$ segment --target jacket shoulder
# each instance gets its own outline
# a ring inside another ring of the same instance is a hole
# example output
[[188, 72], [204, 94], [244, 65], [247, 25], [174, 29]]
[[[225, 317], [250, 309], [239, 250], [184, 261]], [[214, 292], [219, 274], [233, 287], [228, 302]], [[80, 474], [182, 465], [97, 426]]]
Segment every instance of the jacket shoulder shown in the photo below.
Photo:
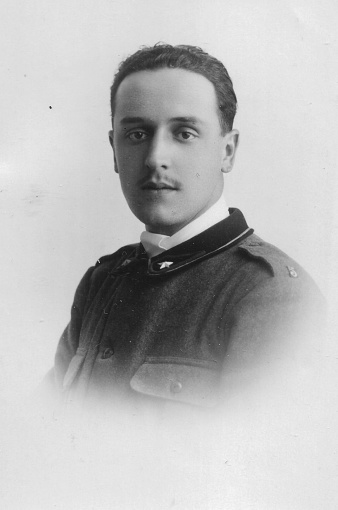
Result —
[[303, 268], [293, 259], [277, 247], [271, 244], [266, 242], [257, 235], [253, 234], [247, 238], [238, 246], [238, 250], [244, 255], [250, 259], [256, 261], [267, 271], [274, 277], [279, 278], [311, 280], [311, 278]]
[[125, 259], [135, 254], [139, 247], [139, 243], [127, 245], [122, 247], [112, 254], [105, 255], [101, 257], [96, 261], [95, 268], [109, 268], [113, 267], [118, 264]]
[[125, 245], [112, 254], [102, 256], [97, 260], [95, 264], [88, 269], [82, 278], [75, 294], [88, 294], [90, 288], [94, 290], [100, 286], [110, 272], [116, 267], [122, 264], [125, 259], [132, 256], [138, 248], [139, 244]]
[[86, 272], [82, 278], [76, 290], [73, 304], [73, 308], [77, 308], [83, 311], [86, 306], [93, 298], [113, 269], [121, 264], [127, 258], [131, 256], [138, 248], [138, 244], [124, 246], [112, 254], [103, 256], [98, 259], [95, 265], [91, 266]]
[[[239, 252], [249, 261], [255, 263], [255, 265], [249, 264], [247, 269], [251, 282], [256, 282], [254, 285], [254, 292], [247, 295], [248, 300], [260, 300], [265, 303], [266, 309], [280, 314], [284, 308], [288, 310], [289, 319], [294, 312], [303, 315], [309, 311], [317, 316], [321, 316], [321, 321], [325, 314], [326, 306], [325, 300], [319, 288], [312, 278], [303, 267], [281, 250], [271, 244], [264, 241], [256, 235], [252, 235], [243, 241], [238, 247]], [[293, 309], [292, 314], [289, 308]]]

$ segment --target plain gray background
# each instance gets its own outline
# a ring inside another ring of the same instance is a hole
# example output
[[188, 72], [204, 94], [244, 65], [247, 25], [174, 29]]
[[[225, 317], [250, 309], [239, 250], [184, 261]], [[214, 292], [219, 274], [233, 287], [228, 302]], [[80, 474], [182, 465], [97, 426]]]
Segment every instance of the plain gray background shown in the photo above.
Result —
[[[3, 508], [104, 510], [113, 508], [133, 510], [166, 508], [216, 510], [235, 510], [336, 509], [337, 466], [336, 399], [337, 377], [337, 245], [338, 217], [334, 202], [338, 195], [336, 144], [337, 140], [338, 81], [337, 58], [337, 1], [329, 0], [133, 0], [2, 0], [0, 10], [1, 79], [0, 98], [0, 306], [0, 352], [1, 456], [1, 468]], [[57, 341], [68, 320], [75, 288], [86, 269], [104, 254], [111, 253], [125, 243], [136, 242], [143, 227], [130, 213], [121, 193], [107, 134], [110, 127], [109, 90], [118, 62], [143, 45], [159, 42], [197, 44], [223, 61], [232, 77], [239, 104], [235, 127], [242, 133], [234, 171], [224, 179], [227, 204], [241, 208], [256, 233], [290, 254], [312, 274], [329, 302], [331, 347], [318, 346], [320, 372], [325, 372], [324, 391], [317, 397], [321, 405], [300, 401], [299, 412], [302, 422], [289, 431], [287, 413], [281, 423], [270, 421], [274, 410], [252, 409], [249, 402], [238, 401], [238, 414], [228, 417], [223, 448], [211, 448], [189, 435], [189, 428], [179, 439], [177, 448], [171, 442], [154, 452], [154, 437], [143, 444], [139, 437], [115, 437], [109, 422], [105, 439], [92, 430], [92, 439], [79, 429], [63, 434], [59, 424], [35, 417], [31, 428], [27, 419], [25, 402], [52, 363]]]
[[32, 390], [52, 363], [57, 341], [68, 320], [74, 291], [85, 270], [101, 256], [112, 252], [123, 244], [137, 241], [143, 226], [131, 215], [120, 190], [118, 177], [113, 171], [113, 160], [107, 133], [110, 127], [109, 90], [118, 62], [143, 45], [161, 41], [199, 45], [224, 62], [233, 80], [239, 104], [235, 127], [242, 133], [235, 168], [225, 179], [225, 193], [229, 206], [240, 207], [256, 233], [290, 254], [312, 274], [333, 307], [337, 222], [333, 207], [337, 189], [336, 127], [337, 117], [337, 5], [334, 1], [288, 0], [243, 0], [236, 2], [193, 0], [102, 0], [14, 1], [4, 0], [1, 5], [0, 179], [1, 261], [1, 373], [3, 398], [8, 399]]

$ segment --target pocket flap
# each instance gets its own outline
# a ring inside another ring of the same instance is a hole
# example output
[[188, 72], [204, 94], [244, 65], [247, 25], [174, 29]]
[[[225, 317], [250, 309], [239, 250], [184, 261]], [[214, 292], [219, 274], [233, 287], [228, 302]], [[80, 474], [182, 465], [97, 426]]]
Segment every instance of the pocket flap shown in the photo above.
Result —
[[188, 364], [186, 359], [182, 361], [178, 358], [174, 363], [172, 358], [168, 361], [162, 361], [161, 358], [151, 358], [143, 363], [131, 379], [130, 384], [133, 390], [145, 394], [200, 406], [212, 407], [218, 402], [219, 390], [219, 374], [218, 370], [212, 369], [209, 362], [197, 361], [193, 360]]

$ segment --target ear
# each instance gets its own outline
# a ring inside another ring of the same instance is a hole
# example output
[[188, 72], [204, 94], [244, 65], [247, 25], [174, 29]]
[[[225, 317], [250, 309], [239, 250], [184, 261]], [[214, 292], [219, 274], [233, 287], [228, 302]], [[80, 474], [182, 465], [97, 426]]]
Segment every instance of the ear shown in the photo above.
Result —
[[116, 173], [120, 173], [118, 171], [117, 163], [115, 155], [114, 140], [114, 134], [113, 130], [110, 130], [109, 133], [109, 141], [111, 146], [113, 150], [114, 158], [114, 170]]
[[239, 134], [238, 130], [234, 129], [224, 135], [224, 148], [223, 152], [222, 165], [221, 169], [223, 173], [228, 173], [231, 171], [234, 164], [236, 152], [238, 146], [239, 140]]

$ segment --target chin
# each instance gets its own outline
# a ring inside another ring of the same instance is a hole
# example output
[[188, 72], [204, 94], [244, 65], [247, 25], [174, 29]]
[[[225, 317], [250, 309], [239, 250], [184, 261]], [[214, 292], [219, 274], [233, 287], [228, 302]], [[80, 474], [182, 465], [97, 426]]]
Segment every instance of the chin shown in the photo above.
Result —
[[152, 218], [148, 218], [147, 220], [142, 222], [146, 225], [147, 230], [151, 232], [171, 236], [181, 228], [180, 225], [175, 222], [168, 222], [168, 219], [160, 218], [162, 219], [156, 218], [157, 219]]
[[145, 211], [139, 211], [134, 210], [133, 213], [141, 222], [145, 224], [148, 230], [155, 233], [160, 233], [166, 235], [170, 235], [181, 228], [178, 226], [182, 223], [176, 218], [170, 218], [170, 212], [166, 211], [154, 211], [150, 212], [149, 210]]

